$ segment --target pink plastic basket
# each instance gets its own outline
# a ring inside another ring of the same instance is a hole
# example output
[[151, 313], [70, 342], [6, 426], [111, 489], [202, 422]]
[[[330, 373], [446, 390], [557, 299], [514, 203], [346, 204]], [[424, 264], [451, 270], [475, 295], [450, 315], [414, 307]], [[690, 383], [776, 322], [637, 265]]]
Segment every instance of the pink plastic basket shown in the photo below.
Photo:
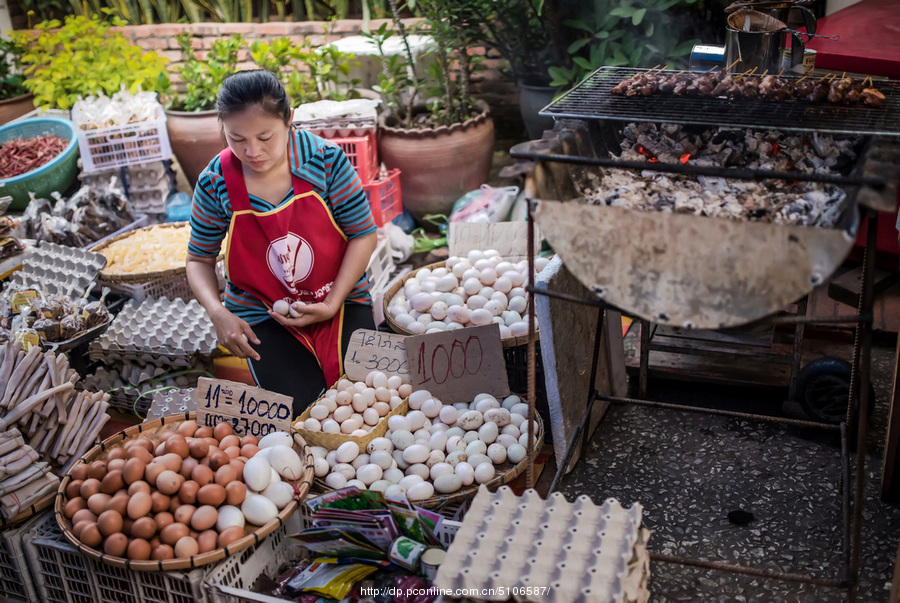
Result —
[[377, 140], [375, 133], [359, 137], [333, 138], [327, 139], [332, 143], [337, 144], [346, 154], [351, 164], [356, 170], [363, 184], [366, 185], [372, 182], [378, 174]]
[[394, 218], [402, 213], [402, 201], [400, 183], [400, 170], [397, 169], [380, 173], [378, 179], [368, 184], [364, 184], [363, 188], [369, 200], [374, 220], [377, 226], [380, 227], [389, 222]]

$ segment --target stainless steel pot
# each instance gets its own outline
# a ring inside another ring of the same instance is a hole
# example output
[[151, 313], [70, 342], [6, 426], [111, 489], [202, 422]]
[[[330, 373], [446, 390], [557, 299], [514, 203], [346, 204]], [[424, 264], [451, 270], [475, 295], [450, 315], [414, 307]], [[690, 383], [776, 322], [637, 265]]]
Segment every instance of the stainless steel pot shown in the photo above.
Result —
[[794, 66], [802, 62], [805, 44], [799, 34], [795, 32], [788, 33], [786, 23], [769, 15], [753, 10], [738, 10], [727, 17], [725, 52], [725, 63], [729, 72], [742, 73], [756, 68], [756, 72], [761, 74], [767, 71], [772, 74], [781, 72], [785, 35], [790, 36], [790, 65]]

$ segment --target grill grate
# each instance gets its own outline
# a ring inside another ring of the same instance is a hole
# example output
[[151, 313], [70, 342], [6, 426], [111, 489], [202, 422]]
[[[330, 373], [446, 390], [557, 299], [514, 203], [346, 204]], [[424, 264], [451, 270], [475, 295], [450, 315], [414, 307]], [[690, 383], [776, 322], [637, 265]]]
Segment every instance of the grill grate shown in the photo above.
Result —
[[878, 107], [817, 104], [799, 100], [774, 101], [757, 98], [737, 99], [653, 95], [646, 97], [628, 97], [610, 94], [610, 90], [622, 80], [648, 70], [630, 68], [602, 67], [590, 75], [585, 80], [543, 109], [540, 115], [586, 119], [603, 119], [754, 128], [773, 128], [796, 131], [811, 131], [850, 134], [900, 135], [900, 80], [876, 80], [875, 85], [885, 96], [885, 102]]

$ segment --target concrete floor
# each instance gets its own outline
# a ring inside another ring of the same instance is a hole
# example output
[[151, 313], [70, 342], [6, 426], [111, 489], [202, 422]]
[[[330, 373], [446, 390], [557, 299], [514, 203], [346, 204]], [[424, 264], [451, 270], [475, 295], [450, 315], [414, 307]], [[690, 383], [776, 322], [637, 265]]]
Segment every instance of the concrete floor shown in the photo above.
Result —
[[[570, 500], [584, 492], [598, 502], [613, 496], [625, 504], [638, 502], [644, 506], [645, 525], [653, 531], [649, 549], [654, 552], [811, 575], [828, 579], [837, 578], [841, 557], [841, 460], [839, 439], [826, 434], [767, 423], [645, 407], [613, 405], [592, 438], [588, 455], [562, 483], [560, 489]], [[894, 345], [873, 348], [873, 379], [877, 399], [867, 460], [867, 485], [864, 512], [863, 559], [858, 601], [884, 601], [888, 597], [900, 532], [900, 508], [879, 501], [881, 460], [894, 359]], [[759, 578], [652, 561], [650, 587], [653, 601], [775, 601], [824, 602], [848, 600], [846, 590]], [[754, 412], [777, 414], [786, 391], [765, 389], [731, 388], [651, 379], [648, 399], [687, 404], [735, 407]], [[853, 347], [820, 342], [818, 351], [848, 358]], [[733, 525], [726, 516], [738, 508], [753, 513], [755, 520], [745, 525]]]

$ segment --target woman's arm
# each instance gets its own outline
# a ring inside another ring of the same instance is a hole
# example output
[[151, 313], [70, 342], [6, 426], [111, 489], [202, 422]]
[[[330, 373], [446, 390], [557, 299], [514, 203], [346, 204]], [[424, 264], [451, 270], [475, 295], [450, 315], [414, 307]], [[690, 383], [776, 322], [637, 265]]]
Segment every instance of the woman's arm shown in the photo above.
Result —
[[219, 343], [236, 356], [242, 358], [249, 357], [258, 361], [260, 358], [257, 352], [251, 347], [249, 342], [256, 344], [260, 343], [249, 324], [226, 309], [220, 300], [216, 270], [216, 258], [196, 256], [188, 253], [186, 261], [186, 271], [189, 284], [196, 298], [206, 311], [215, 327]]

